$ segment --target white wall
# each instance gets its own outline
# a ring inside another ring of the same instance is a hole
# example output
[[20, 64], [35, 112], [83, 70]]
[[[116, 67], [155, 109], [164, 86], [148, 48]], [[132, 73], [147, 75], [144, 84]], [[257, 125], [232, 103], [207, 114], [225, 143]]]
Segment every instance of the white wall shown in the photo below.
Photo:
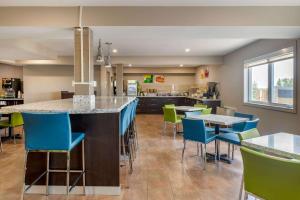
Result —
[[0, 62], [0, 92], [2, 92], [3, 91], [1, 86], [2, 82], [2, 78], [20, 78], [22, 81], [23, 77], [23, 68], [19, 66], [15, 66], [6, 64], [1, 64]]
[[[144, 91], [149, 88], [153, 89], [157, 89], [158, 91], [165, 92], [171, 92], [173, 85], [175, 91], [187, 91], [191, 86], [195, 84], [195, 76], [196, 68], [192, 67], [181, 67], [183, 68], [177, 67], [126, 67], [128, 68], [124, 68], [124, 74], [125, 72], [124, 79], [125, 81], [130, 80], [138, 80], [142, 87], [143, 92]], [[164, 75], [165, 79], [165, 83], [143, 83], [144, 79], [144, 74]]]
[[[40, 66], [25, 66], [23, 71], [24, 71], [23, 75], [24, 85], [24, 97], [25, 103], [39, 101], [60, 99], [60, 91], [64, 90], [67, 91], [74, 91], [74, 88], [72, 87], [73, 75], [73, 66], [68, 66], [46, 65]], [[100, 75], [99, 67], [95, 67], [95, 71], [94, 73], [95, 79], [99, 87]], [[99, 91], [97, 86], [97, 95]]]
[[235, 107], [240, 111], [255, 114], [261, 119], [259, 128], [263, 134], [278, 132], [283, 131], [300, 134], [300, 95], [300, 71], [299, 67], [300, 59], [300, 54], [299, 47], [297, 50], [297, 57], [298, 61], [297, 68], [297, 107], [298, 105], [297, 114], [254, 107], [247, 106], [243, 104], [243, 73], [244, 68], [243, 64], [244, 60], [252, 58], [291, 46], [294, 46], [297, 41], [297, 46], [300, 46], [300, 40], [291, 40], [281, 39], [279, 40], [260, 40], [229, 54], [224, 57], [224, 65], [220, 67], [218, 71], [217, 71], [220, 82], [221, 93], [221, 97], [223, 105]]

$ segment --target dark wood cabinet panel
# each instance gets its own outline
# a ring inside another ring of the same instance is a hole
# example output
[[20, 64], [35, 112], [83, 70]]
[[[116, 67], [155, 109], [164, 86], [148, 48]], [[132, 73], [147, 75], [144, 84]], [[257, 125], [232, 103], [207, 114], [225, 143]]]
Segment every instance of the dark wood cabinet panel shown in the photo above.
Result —
[[184, 106], [182, 105], [189, 106], [193, 106], [194, 104], [201, 103], [205, 104], [212, 108], [212, 113], [216, 113], [216, 108], [221, 105], [221, 101], [217, 100], [199, 100], [186, 97], [138, 97], [139, 101], [137, 109], [137, 113], [146, 114], [161, 114], [163, 113], [162, 108], [165, 104], [174, 104], [177, 106]]

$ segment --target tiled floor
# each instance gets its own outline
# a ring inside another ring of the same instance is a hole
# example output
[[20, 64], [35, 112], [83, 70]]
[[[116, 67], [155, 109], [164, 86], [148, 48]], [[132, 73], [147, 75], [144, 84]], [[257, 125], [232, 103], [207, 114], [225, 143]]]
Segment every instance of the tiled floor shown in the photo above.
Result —
[[[128, 183], [123, 176], [122, 181], [123, 185], [128, 185], [129, 188], [123, 187], [121, 196], [77, 196], [71, 195], [69, 199], [80, 200], [177, 200], [230, 200], [238, 198], [242, 169], [241, 157], [238, 148], [235, 152], [235, 159], [231, 165], [219, 162], [219, 166], [213, 163], [208, 163], [206, 171], [202, 171], [202, 163], [196, 155], [196, 145], [192, 143], [187, 143], [187, 148], [185, 156], [184, 163], [181, 163], [181, 154], [183, 145], [181, 136], [177, 136], [176, 142], [173, 140], [172, 129], [169, 127], [166, 135], [162, 135], [163, 125], [162, 116], [158, 115], [138, 115], [139, 147], [137, 158], [134, 162], [134, 170], [132, 175], [128, 176]], [[22, 141], [15, 145], [8, 142], [4, 144], [4, 152], [0, 153], [0, 200], [13, 200], [20, 199], [23, 173], [23, 148]], [[44, 196], [38, 195], [26, 195], [24, 199], [37, 200], [48, 199]], [[53, 195], [49, 195], [48, 200], [62, 200], [67, 198], [65, 196]], [[223, 142], [222, 147], [222, 152], [227, 152], [227, 146]], [[214, 147], [213, 144], [209, 145], [209, 151], [213, 151]]]

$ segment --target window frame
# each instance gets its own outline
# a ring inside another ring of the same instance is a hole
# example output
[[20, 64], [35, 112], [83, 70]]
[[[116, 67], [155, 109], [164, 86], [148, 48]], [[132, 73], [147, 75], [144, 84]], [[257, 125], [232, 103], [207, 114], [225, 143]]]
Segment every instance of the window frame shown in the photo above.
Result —
[[[287, 112], [296, 113], [297, 111], [297, 76], [297, 71], [296, 73], [297, 65], [297, 54], [295, 46], [291, 46], [277, 51], [244, 61], [244, 104], [246, 105], [258, 107], [275, 110]], [[274, 103], [273, 100], [273, 92], [274, 70], [274, 63], [280, 61], [291, 59], [293, 57], [293, 107], [286, 104]], [[251, 100], [251, 91], [252, 93], [251, 84], [251, 77], [250, 68], [257, 66], [262, 65], [267, 63], [268, 67], [268, 102], [257, 101]], [[294, 56], [285, 58], [273, 60], [273, 62], [271, 59], [277, 56], [281, 56], [291, 54], [292, 52]]]

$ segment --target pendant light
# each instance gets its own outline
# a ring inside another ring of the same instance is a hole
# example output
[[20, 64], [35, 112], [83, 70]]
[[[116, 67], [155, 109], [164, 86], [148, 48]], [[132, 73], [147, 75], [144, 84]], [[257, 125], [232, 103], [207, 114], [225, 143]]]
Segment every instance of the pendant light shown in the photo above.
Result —
[[104, 66], [107, 68], [111, 68], [111, 57], [110, 53], [111, 51], [111, 47], [112, 43], [108, 42], [104, 43], [107, 45], [108, 52], [107, 55], [104, 60], [105, 62], [104, 61]]
[[101, 39], [99, 39], [98, 50], [97, 57], [96, 58], [96, 62], [101, 63], [105, 62], [104, 61], [103, 51], [101, 41]]

